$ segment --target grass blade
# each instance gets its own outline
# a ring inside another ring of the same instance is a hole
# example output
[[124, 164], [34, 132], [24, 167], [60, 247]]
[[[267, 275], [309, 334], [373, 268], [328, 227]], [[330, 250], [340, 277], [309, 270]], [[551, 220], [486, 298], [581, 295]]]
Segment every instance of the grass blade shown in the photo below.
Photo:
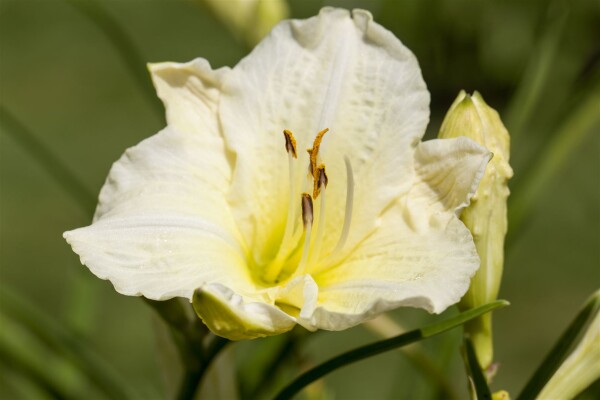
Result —
[[125, 399], [134, 397], [125, 380], [105, 361], [86, 344], [82, 342], [61, 325], [37, 309], [6, 286], [1, 286], [0, 291], [0, 301], [2, 305], [2, 310], [25, 327], [30, 333], [56, 352], [69, 359], [90, 381], [110, 398], [119, 399]]
[[587, 301], [585, 305], [568, 327], [553, 348], [542, 362], [516, 400], [531, 400], [535, 399], [549, 380], [558, 369], [563, 361], [567, 356], [569, 351], [587, 324], [600, 308], [600, 289]]
[[514, 232], [521, 232], [521, 226], [533, 209], [539, 202], [541, 197], [549, 184], [564, 164], [575, 152], [586, 137], [596, 131], [595, 127], [600, 126], [600, 92], [595, 88], [559, 129], [553, 136], [551, 140], [546, 146], [540, 157], [527, 172], [519, 186], [513, 190], [514, 194], [509, 200], [509, 234], [507, 238], [507, 245], [514, 241]]
[[337, 369], [358, 361], [413, 343], [444, 332], [457, 327], [474, 318], [491, 311], [508, 305], [509, 303], [504, 300], [497, 300], [497, 301], [466, 311], [454, 317], [438, 323], [419, 329], [411, 331], [395, 337], [377, 342], [354, 349], [331, 359], [320, 365], [304, 373], [281, 391], [275, 398], [277, 400], [286, 400], [291, 398], [306, 386]]

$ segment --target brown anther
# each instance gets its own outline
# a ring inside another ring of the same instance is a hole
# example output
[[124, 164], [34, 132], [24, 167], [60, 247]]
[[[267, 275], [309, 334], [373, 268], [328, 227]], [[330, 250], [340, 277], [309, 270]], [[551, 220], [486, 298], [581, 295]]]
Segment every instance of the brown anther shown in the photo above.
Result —
[[296, 141], [291, 131], [287, 130], [284, 130], [283, 132], [285, 139], [285, 147], [287, 152], [292, 155], [293, 158], [297, 158]]
[[302, 193], [302, 198], [301, 202], [302, 210], [302, 217], [303, 221], [304, 229], [306, 229], [307, 225], [313, 223], [313, 202], [310, 194], [306, 193]]
[[317, 168], [317, 172], [316, 177], [313, 181], [313, 198], [316, 199], [319, 195], [322, 188], [326, 188], [328, 183], [328, 179], [325, 168], [325, 164], [320, 164]]

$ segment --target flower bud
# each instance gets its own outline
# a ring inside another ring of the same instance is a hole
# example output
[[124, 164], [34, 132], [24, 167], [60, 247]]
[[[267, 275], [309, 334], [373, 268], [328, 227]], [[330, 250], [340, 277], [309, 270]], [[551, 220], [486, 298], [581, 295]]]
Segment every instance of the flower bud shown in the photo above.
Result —
[[[439, 138], [450, 138], [465, 136], [489, 149], [494, 155], [487, 167], [478, 189], [473, 197], [469, 206], [462, 211], [461, 219], [471, 232], [481, 261], [480, 268], [472, 279], [470, 288], [461, 301], [460, 306], [465, 309], [479, 306], [497, 299], [502, 274], [504, 254], [504, 241], [507, 230], [507, 211], [506, 204], [509, 191], [507, 183], [514, 173], [509, 164], [509, 135], [497, 112], [486, 104], [480, 94], [476, 92], [471, 96], [461, 91], [444, 118], [439, 134]], [[466, 325], [465, 332], [471, 337], [480, 365], [485, 369], [491, 365], [493, 358], [493, 351], [491, 325], [491, 314], [488, 313]]]
[[572, 399], [594, 382], [600, 379], [600, 312], [598, 312], [590, 324], [587, 330], [579, 344], [571, 354], [563, 363], [548, 382], [536, 399]]
[[286, 0], [202, 0], [211, 10], [216, 16], [233, 34], [238, 39], [253, 47], [256, 44], [279, 22], [288, 17], [289, 11]]

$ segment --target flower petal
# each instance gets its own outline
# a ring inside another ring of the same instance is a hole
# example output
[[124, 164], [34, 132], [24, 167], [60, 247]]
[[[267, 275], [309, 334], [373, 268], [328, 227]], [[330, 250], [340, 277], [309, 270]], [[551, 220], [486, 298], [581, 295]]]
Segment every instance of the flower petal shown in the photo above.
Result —
[[[325, 127], [331, 128], [322, 145], [322, 158], [327, 167], [330, 184], [327, 189], [334, 205], [328, 213], [328, 239], [337, 240], [342, 225], [346, 187], [344, 157], [349, 157], [353, 165], [358, 197], [369, 196], [369, 207], [357, 207], [361, 200], [357, 198], [354, 218], [359, 226], [372, 226], [376, 216], [392, 201], [410, 187], [410, 179], [401, 179], [412, 171], [413, 152], [425, 129], [429, 115], [429, 98], [416, 58], [393, 34], [374, 22], [369, 12], [358, 10], [351, 15], [347, 10], [324, 8], [316, 18], [283, 22], [247, 57], [238, 64], [224, 81], [220, 115], [228, 145], [236, 154], [238, 165], [235, 171], [232, 204], [244, 205], [236, 208], [236, 215], [244, 235], [265, 242], [268, 236], [263, 227], [283, 225], [289, 199], [287, 162], [282, 133], [282, 129], [290, 129], [296, 136], [299, 146], [310, 147], [315, 134]], [[308, 161], [305, 152], [299, 151], [299, 170], [297, 186], [301, 188]]]
[[245, 263], [245, 251], [226, 201], [231, 171], [225, 156], [222, 139], [214, 135], [187, 134], [173, 128], [168, 128], [130, 149], [114, 164], [103, 188], [93, 225], [65, 233], [65, 237], [92, 272], [101, 278], [111, 280], [118, 292], [129, 295], [142, 295], [154, 299], [164, 299], [176, 296], [191, 297], [193, 290], [207, 282], [220, 282], [238, 290], [249, 290], [252, 285]]
[[208, 61], [204, 59], [198, 58], [187, 63], [181, 63], [167, 62], [148, 65], [157, 94], [164, 104], [166, 111], [167, 124], [183, 132], [196, 133], [207, 135], [221, 136], [218, 127], [217, 112], [221, 83], [230, 70], [227, 66], [213, 71]]
[[193, 298], [193, 307], [198, 315], [213, 333], [231, 340], [251, 339], [279, 334], [288, 331], [294, 327], [295, 320], [275, 306], [264, 302], [245, 299], [240, 295], [235, 293], [227, 287], [219, 284], [208, 284], [195, 291]]
[[348, 259], [338, 266], [314, 276], [319, 288], [318, 305], [311, 320], [316, 328], [331, 330], [342, 330], [358, 324], [383, 312], [401, 306], [423, 308], [431, 312], [439, 313], [458, 301], [468, 288], [470, 279], [479, 266], [479, 259], [469, 232], [455, 215], [444, 213], [431, 220], [431, 226], [416, 232], [407, 221], [405, 210], [398, 205], [386, 212], [382, 219], [382, 225], [356, 249]]
[[339, 265], [317, 274], [315, 279], [319, 287], [318, 305], [312, 317], [312, 323], [318, 328], [336, 330], [348, 328], [384, 311], [401, 306], [409, 306], [423, 308], [431, 312], [439, 313], [458, 301], [469, 287], [470, 279], [479, 266], [479, 259], [470, 232], [457, 218], [456, 211], [468, 204], [468, 200], [476, 190], [491, 155], [486, 149], [465, 138], [449, 140], [433, 140], [421, 144], [415, 155], [415, 168], [417, 180], [407, 196], [390, 208], [379, 220], [381, 224], [374, 233], [367, 238]]
[[424, 214], [432, 214], [443, 211], [452, 211], [459, 214], [462, 209], [468, 205], [471, 198], [475, 193], [492, 154], [485, 148], [473, 141], [464, 137], [452, 139], [434, 139], [420, 144], [415, 154], [415, 168], [417, 179], [408, 197], [407, 207], [422, 210]]

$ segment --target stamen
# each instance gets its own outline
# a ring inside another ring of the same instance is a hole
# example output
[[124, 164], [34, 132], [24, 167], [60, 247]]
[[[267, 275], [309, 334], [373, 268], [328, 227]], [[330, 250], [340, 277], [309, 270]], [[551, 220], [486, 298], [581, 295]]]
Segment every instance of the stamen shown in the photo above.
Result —
[[296, 140], [293, 135], [292, 132], [286, 129], [283, 132], [285, 139], [285, 146], [287, 153], [294, 157], [292, 158], [297, 158], [297, 153]]
[[281, 270], [285, 257], [287, 257], [292, 247], [291, 243], [295, 243], [293, 236], [293, 232], [296, 219], [296, 194], [293, 163], [295, 157], [297, 159], [296, 146], [296, 141], [291, 131], [285, 129], [283, 133], [285, 140], [285, 148], [288, 154], [288, 168], [290, 191], [290, 198], [284, 234], [280, 244], [279, 250], [276, 256], [267, 270], [264, 277], [268, 281], [275, 281]]
[[302, 193], [301, 208], [302, 206], [302, 213], [304, 228], [306, 229], [307, 225], [312, 225], [314, 216], [313, 211], [313, 202], [311, 196], [307, 193]]
[[292, 236], [295, 222], [296, 210], [295, 203], [296, 205], [296, 195], [294, 173], [293, 159], [297, 158], [296, 147], [296, 141], [291, 131], [287, 130], [283, 131], [286, 143], [285, 146], [288, 153], [288, 167], [290, 191], [290, 199], [288, 207], [288, 215], [286, 221], [286, 225], [283, 238], [281, 242], [280, 250], [281, 256], [286, 256], [287, 254], [289, 240]]
[[317, 159], [321, 143], [324, 135], [329, 131], [328, 127], [318, 133], [313, 143], [313, 147], [311, 149], [307, 149], [310, 157], [310, 162], [309, 171], [313, 177], [313, 178], [317, 178]]
[[325, 233], [326, 220], [325, 216], [326, 194], [325, 188], [327, 187], [328, 179], [325, 170], [325, 165], [321, 164], [318, 168], [318, 179], [314, 179], [316, 183], [317, 181], [319, 186], [314, 189], [317, 197], [323, 188], [316, 228], [317, 231], [313, 250], [310, 255], [310, 260], [309, 264], [311, 265], [318, 260]]
[[307, 193], [303, 193], [301, 202], [302, 206], [302, 211], [305, 234], [303, 249], [301, 260], [298, 266], [297, 271], [298, 274], [303, 274], [308, 262], [311, 240], [311, 236], [313, 220], [313, 204], [311, 196]]
[[326, 165], [322, 164], [318, 166], [316, 174], [313, 181], [313, 197], [316, 201], [320, 193], [322, 187], [326, 187], [328, 183], [328, 178], [325, 171], [325, 166]]
[[346, 200], [345, 211], [345, 215], [344, 222], [341, 235], [339, 240], [336, 246], [333, 251], [333, 253], [339, 252], [344, 246], [347, 240], [349, 233], [352, 218], [353, 206], [354, 182], [352, 167], [350, 161], [348, 157], [344, 157], [345, 164], [346, 168], [347, 186]]

